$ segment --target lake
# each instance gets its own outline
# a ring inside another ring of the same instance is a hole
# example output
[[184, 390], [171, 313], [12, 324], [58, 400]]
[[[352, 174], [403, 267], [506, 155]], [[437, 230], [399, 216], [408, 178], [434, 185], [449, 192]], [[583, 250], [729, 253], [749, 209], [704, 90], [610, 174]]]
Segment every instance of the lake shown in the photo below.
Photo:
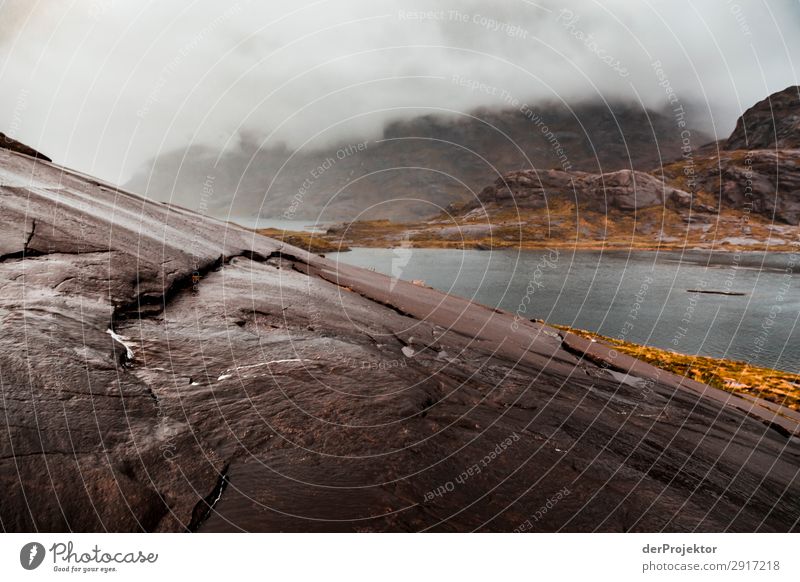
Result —
[[[327, 255], [332, 259], [367, 268], [408, 280], [419, 279], [432, 287], [529, 318], [595, 331], [608, 336], [685, 353], [739, 360], [756, 365], [796, 372], [800, 369], [800, 299], [795, 272], [800, 268], [800, 255], [751, 253], [578, 251], [516, 250], [488, 251], [425, 249], [360, 249]], [[742, 295], [704, 294], [695, 291], [723, 291]]]

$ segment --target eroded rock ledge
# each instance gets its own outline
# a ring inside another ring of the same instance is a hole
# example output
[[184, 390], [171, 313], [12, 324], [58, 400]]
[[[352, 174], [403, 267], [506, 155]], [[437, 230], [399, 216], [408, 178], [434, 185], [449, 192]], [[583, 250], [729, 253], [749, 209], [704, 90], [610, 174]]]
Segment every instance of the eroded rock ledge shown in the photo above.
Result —
[[152, 202], [26, 156], [0, 149], [0, 382], [2, 386], [0, 460], [0, 520], [6, 531], [471, 531], [512, 531], [531, 518], [558, 490], [571, 492], [532, 526], [541, 531], [788, 531], [798, 529], [800, 444], [796, 417], [773, 405], [749, 404], [631, 362], [627, 369], [602, 364], [604, 346], [580, 344], [539, 323], [514, 322], [513, 315], [352, 267], [336, 268], [332, 262], [232, 225]]

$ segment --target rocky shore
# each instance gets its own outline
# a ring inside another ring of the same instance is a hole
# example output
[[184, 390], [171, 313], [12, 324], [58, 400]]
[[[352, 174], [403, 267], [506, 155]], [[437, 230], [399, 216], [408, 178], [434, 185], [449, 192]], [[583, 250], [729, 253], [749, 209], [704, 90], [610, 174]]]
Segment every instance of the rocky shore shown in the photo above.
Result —
[[800, 518], [800, 416], [793, 410], [756, 398], [738, 396], [655, 368], [598, 342], [429, 289], [333, 262], [239, 227], [146, 199], [23, 153], [0, 149], [0, 382], [2, 386], [0, 441], [0, 521], [5, 531], [469, 531], [709, 531], [796, 531]]

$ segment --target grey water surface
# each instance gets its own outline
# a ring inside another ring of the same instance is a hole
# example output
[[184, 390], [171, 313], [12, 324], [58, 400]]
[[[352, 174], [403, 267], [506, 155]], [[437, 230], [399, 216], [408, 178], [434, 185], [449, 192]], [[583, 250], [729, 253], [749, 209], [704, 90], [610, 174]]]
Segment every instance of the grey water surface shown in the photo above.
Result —
[[[466, 251], [434, 249], [359, 249], [328, 255], [333, 259], [410, 280], [418, 279], [437, 289], [509, 311], [523, 317], [595, 331], [608, 336], [685, 353], [740, 360], [756, 365], [796, 372], [800, 369], [800, 291], [795, 273], [800, 267], [800, 255], [772, 253], [644, 252], [549, 250]], [[696, 290], [739, 293], [743, 295], [698, 294]]]

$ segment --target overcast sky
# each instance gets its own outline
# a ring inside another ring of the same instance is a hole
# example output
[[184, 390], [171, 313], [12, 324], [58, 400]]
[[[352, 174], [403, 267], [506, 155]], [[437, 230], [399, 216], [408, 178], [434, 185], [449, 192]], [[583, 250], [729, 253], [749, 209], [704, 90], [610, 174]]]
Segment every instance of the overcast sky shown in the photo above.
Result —
[[192, 143], [231, 148], [243, 133], [268, 145], [284, 143], [291, 147], [378, 136], [385, 121], [434, 111], [459, 113], [482, 105], [507, 106], [544, 101], [633, 100], [658, 110], [668, 106], [668, 90], [674, 90], [676, 103], [702, 107], [720, 136], [728, 134], [740, 112], [770, 93], [799, 82], [792, 55], [800, 55], [800, 4], [796, 1], [648, 1], [560, 2], [516, 0], [409, 1], [405, 0], [254, 1], [182, 0], [0, 0], [0, 130], [42, 150], [60, 163], [121, 183], [157, 153]]

